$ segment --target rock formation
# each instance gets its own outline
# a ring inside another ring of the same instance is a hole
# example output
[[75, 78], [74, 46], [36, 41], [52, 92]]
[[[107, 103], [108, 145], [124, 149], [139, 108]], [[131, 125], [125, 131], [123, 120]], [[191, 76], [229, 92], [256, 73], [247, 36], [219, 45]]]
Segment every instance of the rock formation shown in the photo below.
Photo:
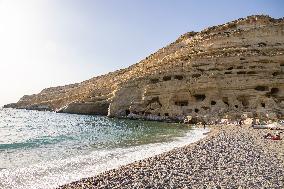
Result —
[[222, 25], [211, 27], [200, 32], [190, 32], [183, 35], [174, 42], [130, 67], [93, 78], [84, 82], [70, 85], [45, 89], [38, 94], [22, 97], [17, 103], [4, 106], [7, 107], [56, 111], [70, 113], [110, 115], [109, 116], [153, 119], [160, 120], [170, 119], [183, 120], [188, 117], [195, 118], [212, 119], [225, 117], [234, 119], [239, 118], [244, 114], [250, 117], [267, 117], [271, 119], [283, 118], [284, 112], [284, 19], [274, 19], [267, 16], [257, 15], [233, 21]]

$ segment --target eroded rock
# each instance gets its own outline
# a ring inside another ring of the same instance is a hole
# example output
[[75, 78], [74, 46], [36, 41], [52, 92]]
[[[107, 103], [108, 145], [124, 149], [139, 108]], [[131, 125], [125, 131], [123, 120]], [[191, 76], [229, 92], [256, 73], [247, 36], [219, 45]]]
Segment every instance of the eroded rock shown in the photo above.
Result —
[[190, 32], [183, 35], [174, 42], [152, 54], [145, 59], [125, 69], [120, 70], [79, 83], [70, 85], [45, 89], [37, 95], [25, 96], [17, 103], [10, 106], [14, 108], [27, 108], [41, 106], [46, 106], [53, 110], [58, 110], [69, 113], [99, 114], [120, 117], [126, 116], [135, 118], [172, 119], [182, 120], [189, 116], [196, 118], [209, 116], [222, 118], [226, 117], [234, 119], [241, 118], [244, 112], [253, 117], [264, 117], [283, 118], [284, 112], [284, 25], [283, 19], [274, 19], [267, 16], [249, 16], [249, 17], [206, 29], [200, 32]]

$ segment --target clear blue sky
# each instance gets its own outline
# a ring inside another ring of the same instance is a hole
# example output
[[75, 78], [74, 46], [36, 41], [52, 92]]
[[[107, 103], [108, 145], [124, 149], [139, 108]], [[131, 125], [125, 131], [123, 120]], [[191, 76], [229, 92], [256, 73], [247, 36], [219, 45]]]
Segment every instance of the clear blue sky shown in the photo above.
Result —
[[233, 1], [225, 0], [195, 0], [104, 0], [0, 0], [0, 85], [1, 89], [0, 98], [0, 105], [16, 101], [25, 94], [31, 94], [39, 92], [43, 88], [83, 81], [97, 75], [103, 74], [117, 69], [124, 68], [139, 61], [160, 48], [172, 42], [182, 34], [189, 31], [199, 31], [207, 27], [220, 24], [253, 14], [267, 14], [276, 18], [284, 17], [284, 0], [237, 0]]

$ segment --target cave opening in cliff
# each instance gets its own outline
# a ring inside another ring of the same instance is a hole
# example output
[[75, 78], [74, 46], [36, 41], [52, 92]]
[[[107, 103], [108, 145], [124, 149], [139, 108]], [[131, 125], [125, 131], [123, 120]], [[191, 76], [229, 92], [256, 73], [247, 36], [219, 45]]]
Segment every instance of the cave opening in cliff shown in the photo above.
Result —
[[260, 91], [268, 91], [269, 89], [269, 87], [265, 86], [259, 86], [255, 87], [255, 90]]
[[261, 105], [264, 109], [265, 107], [265, 103], [262, 102]]
[[188, 101], [177, 101], [176, 100], [175, 105], [180, 106], [188, 106]]
[[228, 106], [229, 106], [228, 99], [228, 97], [223, 97], [222, 99], [223, 103], [224, 103]]
[[211, 101], [211, 105], [216, 105], [216, 101]]
[[280, 75], [280, 72], [275, 72], [271, 75], [276, 76]]
[[277, 88], [271, 88], [271, 92], [270, 90], [271, 95], [276, 95], [279, 91], [279, 89]]
[[169, 116], [169, 113], [166, 113], [163, 115], [168, 116]]
[[176, 75], [175, 74], [174, 79], [180, 80], [183, 80], [183, 76], [181, 75]]
[[267, 44], [263, 42], [259, 42], [261, 43], [258, 43], [258, 47], [263, 47], [267, 46]]
[[194, 96], [197, 102], [198, 101], [204, 101], [206, 97], [206, 95], [204, 94], [198, 94], [194, 95]]
[[240, 103], [241, 101], [241, 103], [244, 107], [248, 107], [249, 105], [249, 101], [248, 97], [244, 96], [238, 96], [237, 99]]
[[154, 84], [159, 82], [159, 79], [150, 79], [150, 82]]
[[164, 76], [163, 79], [164, 81], [168, 81], [171, 80], [171, 76]]
[[197, 114], [199, 111], [199, 109], [195, 108], [194, 110]]
[[233, 70], [233, 67], [230, 67], [226, 70]]
[[238, 108], [238, 105], [235, 105], [235, 108]]
[[125, 114], [127, 117], [130, 113], [130, 110], [128, 109], [126, 111], [125, 109]]

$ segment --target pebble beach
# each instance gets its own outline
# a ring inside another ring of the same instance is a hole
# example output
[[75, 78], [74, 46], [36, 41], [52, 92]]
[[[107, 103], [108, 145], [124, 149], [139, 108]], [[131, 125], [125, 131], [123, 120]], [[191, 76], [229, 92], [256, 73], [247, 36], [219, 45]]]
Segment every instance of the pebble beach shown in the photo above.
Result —
[[284, 188], [284, 140], [276, 141], [264, 139], [263, 135], [270, 133], [275, 134], [276, 131], [254, 129], [248, 126], [211, 126], [211, 131], [206, 138], [197, 142], [184, 147], [175, 149], [171, 151], [146, 159], [112, 170], [105, 172], [94, 177], [87, 178], [59, 187], [63, 189], [88, 188]]

